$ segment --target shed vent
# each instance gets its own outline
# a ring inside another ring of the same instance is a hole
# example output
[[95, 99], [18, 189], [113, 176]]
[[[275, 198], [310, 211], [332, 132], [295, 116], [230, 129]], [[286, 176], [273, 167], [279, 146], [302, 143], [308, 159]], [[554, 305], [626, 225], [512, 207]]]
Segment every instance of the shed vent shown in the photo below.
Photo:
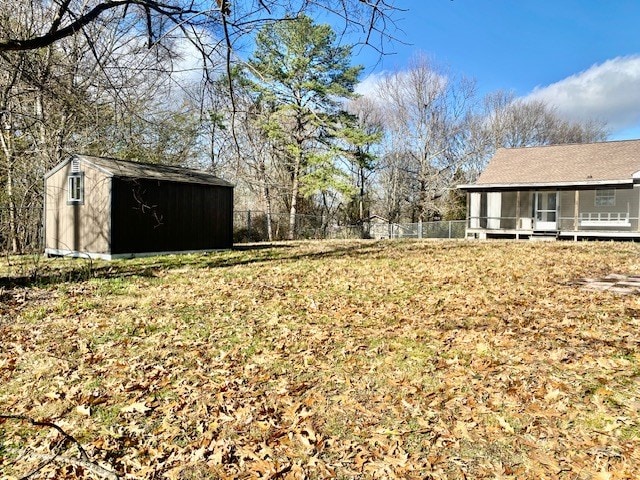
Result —
[[80, 173], [80, 161], [77, 159], [73, 159], [71, 162], [71, 173]]

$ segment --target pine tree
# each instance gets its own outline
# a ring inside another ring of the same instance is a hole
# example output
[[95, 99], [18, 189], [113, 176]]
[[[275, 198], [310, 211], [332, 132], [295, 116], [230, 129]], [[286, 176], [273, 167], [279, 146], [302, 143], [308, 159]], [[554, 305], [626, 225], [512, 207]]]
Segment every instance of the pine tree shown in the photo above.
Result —
[[254, 74], [251, 85], [259, 100], [272, 106], [271, 114], [263, 125], [270, 138], [281, 146], [281, 160], [288, 174], [289, 188], [289, 238], [294, 239], [296, 230], [295, 223], [299, 202], [303, 196], [332, 187], [338, 190], [344, 187], [344, 176], [335, 164], [336, 133], [344, 121], [343, 108], [345, 100], [354, 96], [353, 90], [362, 66], [350, 66], [351, 56], [351, 46], [338, 45], [335, 33], [329, 25], [318, 25], [305, 15], [287, 21], [265, 26], [257, 35], [255, 52], [249, 63]]

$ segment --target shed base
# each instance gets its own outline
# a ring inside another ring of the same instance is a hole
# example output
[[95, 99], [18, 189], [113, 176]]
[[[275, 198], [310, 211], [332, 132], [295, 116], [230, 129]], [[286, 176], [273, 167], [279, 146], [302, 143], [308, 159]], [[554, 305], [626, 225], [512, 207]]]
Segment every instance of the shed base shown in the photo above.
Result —
[[199, 250], [177, 251], [147, 252], [125, 253], [117, 254], [90, 252], [85, 252], [69, 250], [46, 248], [44, 253], [48, 257], [68, 257], [94, 259], [110, 260], [121, 259], [137, 258], [164, 255], [182, 254], [207, 253], [225, 250], [223, 249], [209, 249]]

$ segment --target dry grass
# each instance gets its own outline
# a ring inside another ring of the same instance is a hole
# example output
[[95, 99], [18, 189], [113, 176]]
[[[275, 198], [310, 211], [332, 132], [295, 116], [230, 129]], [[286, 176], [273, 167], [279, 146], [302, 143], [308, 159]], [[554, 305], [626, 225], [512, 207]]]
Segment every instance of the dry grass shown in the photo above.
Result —
[[[57, 424], [84, 446], [91, 461], [125, 478], [634, 478], [640, 469], [640, 297], [581, 290], [571, 282], [581, 277], [640, 272], [639, 246], [620, 243], [441, 242], [353, 242], [289, 243], [261, 249], [94, 264], [88, 274], [86, 264], [49, 260], [38, 264], [37, 285], [3, 286], [0, 325], [0, 414], [22, 415]], [[38, 466], [38, 455], [59, 454], [60, 459], [44, 466], [38, 475], [65, 478], [100, 476], [100, 472], [66, 460], [75, 455], [74, 446], [55, 429], [13, 419], [0, 420], [0, 469], [8, 478], [25, 475]]]

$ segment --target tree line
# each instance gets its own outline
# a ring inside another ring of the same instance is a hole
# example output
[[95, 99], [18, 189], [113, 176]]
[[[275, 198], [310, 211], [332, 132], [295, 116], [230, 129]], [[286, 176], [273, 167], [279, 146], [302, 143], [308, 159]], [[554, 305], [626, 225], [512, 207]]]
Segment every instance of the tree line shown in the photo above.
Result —
[[549, 104], [522, 101], [503, 91], [479, 99], [473, 81], [447, 72], [425, 56], [418, 56], [403, 70], [382, 75], [374, 88], [365, 94], [354, 94], [363, 67], [351, 64], [353, 49], [333, 27], [312, 19], [320, 11], [344, 20], [342, 32], [356, 28], [365, 34], [360, 40], [382, 51], [394, 9], [381, 0], [363, 2], [358, 0], [178, 2], [61, 0], [53, 2], [0, 0], [0, 107], [0, 240], [13, 252], [39, 247], [44, 173], [73, 152], [202, 168], [236, 183], [237, 209], [263, 211], [269, 239], [274, 237], [270, 215], [287, 211], [289, 219], [286, 237], [296, 238], [299, 214], [318, 216], [325, 227], [332, 223], [359, 224], [376, 214], [394, 222], [464, 217], [464, 200], [456, 193], [455, 184], [473, 181], [497, 147], [597, 141], [607, 137], [603, 126], [595, 123], [573, 123], [562, 120]]

